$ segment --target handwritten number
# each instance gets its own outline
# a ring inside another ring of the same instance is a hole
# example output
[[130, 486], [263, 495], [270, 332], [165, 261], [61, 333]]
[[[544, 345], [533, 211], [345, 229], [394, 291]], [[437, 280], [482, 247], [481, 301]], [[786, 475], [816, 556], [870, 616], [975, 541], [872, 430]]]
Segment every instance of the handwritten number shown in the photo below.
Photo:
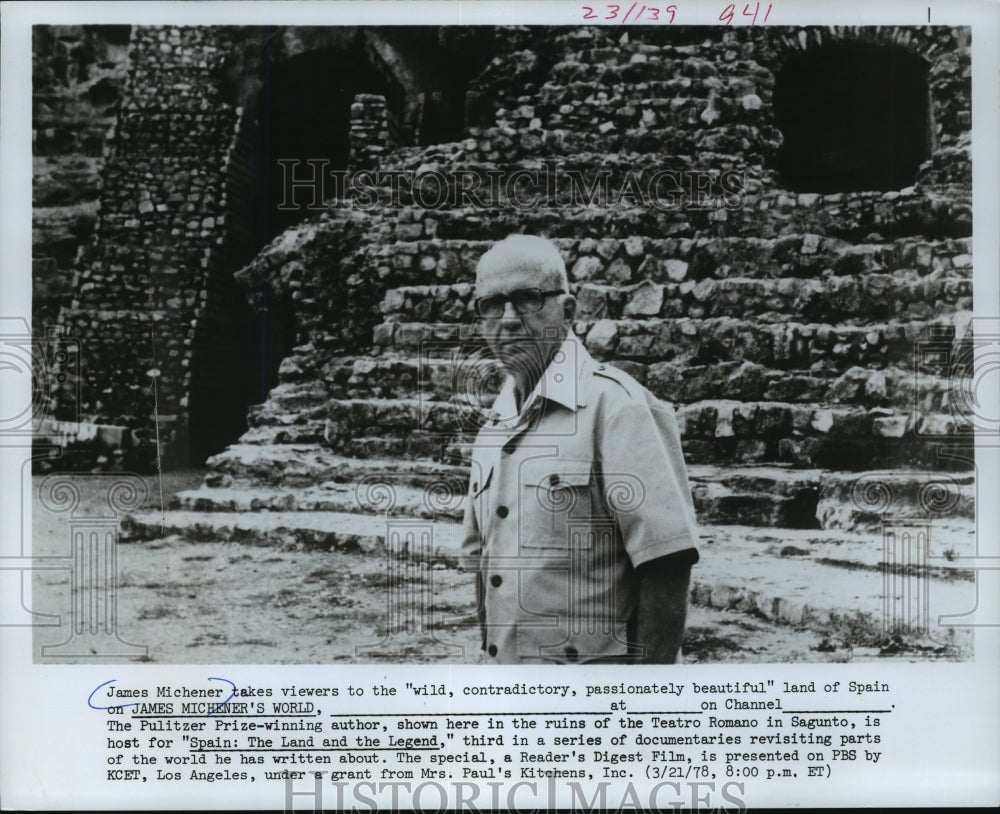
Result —
[[733, 19], [735, 11], [735, 4], [728, 4], [725, 8], [719, 18], [720, 21], [724, 21], [727, 26], [730, 25]]
[[[638, 22], [642, 20], [642, 15], [649, 11], [649, 16], [645, 19], [655, 23], [668, 18], [660, 16], [660, 9], [655, 6], [641, 6], [636, 14], [632, 15], [639, 3], [633, 3], [625, 13], [625, 17], [621, 16], [622, 7], [615, 3], [609, 3], [603, 7], [607, 13], [603, 19], [608, 20], [617, 20], [620, 16], [622, 23], [627, 23], [630, 18]], [[731, 2], [718, 17], [728, 25], [732, 22], [736, 12], [736, 6]], [[600, 19], [594, 10], [595, 6], [580, 6], [583, 10], [583, 20], [595, 20]], [[677, 17], [677, 3], [672, 3], [668, 6], [664, 6], [662, 11], [670, 15], [669, 22], [673, 22]], [[749, 7], [747, 5], [744, 9], [744, 15]], [[772, 8], [768, 6], [768, 14]]]
[[[642, 6], [634, 17], [635, 21], [641, 21], [644, 13], [649, 12], [648, 21], [661, 22], [661, 8]], [[622, 6], [617, 4], [608, 4], [604, 7], [607, 13], [603, 20], [614, 20], [619, 18]], [[718, 19], [725, 21], [727, 25], [732, 22], [735, 11], [735, 4], [730, 4]], [[664, 7], [663, 11], [669, 16], [669, 23], [673, 23], [676, 17], [678, 7], [675, 3]], [[593, 6], [581, 6], [584, 12], [583, 19], [590, 20], [599, 18]], [[622, 23], [628, 22], [638, 3], [633, 3], [622, 19]]]

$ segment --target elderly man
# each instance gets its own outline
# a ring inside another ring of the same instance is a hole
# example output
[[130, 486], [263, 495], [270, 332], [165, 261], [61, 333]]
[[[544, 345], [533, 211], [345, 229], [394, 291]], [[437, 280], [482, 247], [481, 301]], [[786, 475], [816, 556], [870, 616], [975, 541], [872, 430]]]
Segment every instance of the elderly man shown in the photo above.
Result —
[[512, 235], [485, 252], [477, 267], [475, 304], [484, 338], [509, 375], [475, 444], [463, 533], [462, 566], [476, 572], [486, 663], [673, 663], [678, 660], [684, 628], [691, 566], [697, 561], [697, 530], [674, 412], [624, 372], [594, 360], [568, 328], [576, 310], [562, 258], [554, 244], [539, 237]]

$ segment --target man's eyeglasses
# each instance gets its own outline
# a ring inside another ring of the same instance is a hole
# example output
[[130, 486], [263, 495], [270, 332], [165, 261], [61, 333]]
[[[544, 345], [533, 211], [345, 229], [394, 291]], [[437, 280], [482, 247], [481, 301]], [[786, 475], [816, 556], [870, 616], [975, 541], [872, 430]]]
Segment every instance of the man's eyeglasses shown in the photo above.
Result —
[[504, 313], [506, 302], [510, 301], [517, 315], [524, 315], [541, 310], [547, 297], [554, 295], [567, 293], [563, 289], [543, 290], [536, 288], [527, 288], [513, 291], [506, 294], [493, 295], [479, 298], [475, 300], [475, 308], [477, 313], [481, 318], [494, 319], [502, 317]]

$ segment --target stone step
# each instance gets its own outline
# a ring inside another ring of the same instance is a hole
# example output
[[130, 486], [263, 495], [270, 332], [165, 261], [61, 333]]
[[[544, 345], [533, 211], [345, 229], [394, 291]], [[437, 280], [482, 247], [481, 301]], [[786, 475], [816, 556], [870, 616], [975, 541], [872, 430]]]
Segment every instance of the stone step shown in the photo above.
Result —
[[937, 523], [976, 519], [976, 478], [973, 472], [903, 471], [893, 470], [846, 473], [827, 472], [822, 476], [816, 508], [816, 516], [821, 527], [855, 531], [877, 529], [889, 523]]
[[[590, 133], [568, 133], [547, 135], [549, 144], [530, 149], [527, 154], [506, 156], [503, 162], [478, 162], [468, 146], [499, 139], [502, 134], [474, 135], [464, 141], [427, 148], [429, 161], [403, 152], [383, 168], [410, 174], [437, 172], [457, 191], [460, 177], [454, 170], [480, 173], [487, 191], [491, 166], [508, 175], [527, 168], [538, 174], [528, 181], [532, 207], [506, 202], [502, 182], [498, 205], [485, 192], [475, 199], [475, 214], [458, 193], [439, 194], [439, 181], [434, 181], [435, 206], [428, 212], [426, 198], [415, 199], [407, 187], [382, 189], [381, 196], [402, 206], [386, 215], [379, 244], [358, 250], [386, 286], [426, 283], [431, 272], [442, 282], [471, 282], [477, 257], [464, 259], [449, 252], [439, 258], [439, 242], [491, 243], [513, 233], [541, 234], [560, 241], [624, 241], [662, 240], [665, 247], [699, 244], [705, 250], [692, 257], [704, 277], [720, 267], [717, 276], [763, 277], [813, 276], [827, 267], [845, 275], [858, 267], [880, 268], [887, 259], [899, 268], [933, 269], [972, 263], [967, 241], [971, 228], [971, 185], [949, 184], [886, 192], [790, 194], [769, 180], [749, 175], [736, 190], [692, 200], [691, 175], [680, 175], [681, 193], [653, 185], [654, 173], [663, 169], [661, 151], [650, 153], [648, 173], [627, 175], [644, 158], [632, 148], [621, 151], [632, 163], [621, 162], [621, 178], [595, 176], [606, 155], [593, 153]], [[717, 181], [721, 172], [736, 172], [725, 139], [740, 139], [741, 128], [718, 128], [717, 143], [677, 158], [679, 173], [694, 167]], [[569, 159], [590, 172], [580, 181], [565, 181], [551, 203], [545, 197], [545, 167]], [[642, 195], [618, 201], [634, 177]], [[643, 252], [657, 259], [678, 259], [676, 250]], [[580, 196], [578, 186], [594, 187], [594, 177], [600, 182], [595, 192]], [[557, 141], [575, 138], [582, 144], [561, 149]], [[587, 251], [566, 257], [572, 269]], [[353, 204], [349, 195], [339, 203], [345, 214]], [[717, 156], [714, 165], [700, 159], [704, 155]], [[902, 254], [884, 252], [886, 245], [895, 246]], [[341, 217], [336, 200], [328, 205]], [[908, 235], [890, 242], [886, 235]], [[270, 254], [284, 251], [277, 245]]]
[[[758, 400], [703, 399], [674, 405], [683, 439], [727, 438], [771, 440], [787, 437], [877, 438], [882, 439], [941, 438], [955, 442], [971, 436], [971, 417], [926, 411], [852, 405], [804, 403]], [[439, 399], [432, 395], [403, 398], [332, 398], [300, 414], [304, 421], [326, 419], [325, 439], [332, 444], [364, 430], [377, 430], [379, 435], [405, 435], [420, 433], [447, 439], [458, 433], [476, 433], [495, 393], [490, 390], [471, 394], [458, 393], [450, 400]], [[279, 403], [259, 405], [251, 415], [251, 426], [287, 425], [287, 407]]]
[[[780, 234], [811, 233], [832, 234], [856, 243], [883, 242], [883, 235], [895, 234], [965, 237], [971, 234], [971, 186], [952, 184], [921, 190], [926, 194], [865, 192], [807, 197], [808, 206], [803, 206], [799, 197], [777, 189], [745, 194], [737, 208], [725, 208], [719, 200], [708, 201], [717, 205], [694, 207], [668, 201], [653, 205], [648, 201], [614, 210], [607, 205], [516, 208], [478, 208], [472, 217], [467, 210], [434, 210], [435, 235], [444, 239], [496, 240], [515, 232], [567, 238], [616, 237], [623, 240], [633, 235], [652, 235], [681, 239], [709, 232], [724, 238], [773, 238]], [[739, 139], [738, 128], [724, 128], [714, 148], [725, 151], [724, 138]], [[611, 206], [621, 189], [610, 187]], [[530, 155], [545, 158], [544, 150], [532, 148]], [[593, 139], [589, 134], [578, 134], [581, 142]]]
[[468, 460], [471, 447], [475, 439], [475, 431], [468, 431], [445, 435], [415, 432], [392, 435], [383, 434], [373, 435], [351, 434], [339, 436], [334, 444], [334, 448], [347, 455], [363, 458], [372, 457], [397, 457], [409, 460], [427, 459], [449, 463], [459, 463]]
[[[663, 399], [679, 405], [709, 399], [784, 401], [790, 403], [895, 407], [904, 411], [946, 412], [956, 384], [951, 379], [927, 373], [915, 376], [913, 370], [899, 367], [877, 370], [853, 367], [836, 377], [807, 370], [773, 370], [748, 361], [685, 366], [668, 361], [650, 364], [626, 361], [615, 363]], [[498, 363], [484, 354], [478, 344], [469, 342], [469, 351], [443, 347], [440, 356], [433, 347], [425, 347], [423, 357], [361, 357], [323, 365], [324, 395], [335, 398], [411, 398], [419, 395], [444, 400], [475, 385], [482, 401], [489, 401], [490, 394], [498, 393], [505, 374]], [[294, 414], [299, 412], [299, 381], [305, 389], [313, 386], [300, 367], [268, 396], [270, 404]]]
[[[709, 279], [783, 279], [787, 289], [797, 277], [803, 290], [809, 291], [823, 272], [838, 278], [853, 278], [867, 290], [877, 292], [900, 272], [917, 287], [917, 281], [934, 272], [968, 275], [972, 269], [971, 238], [937, 239], [910, 237], [889, 241], [853, 242], [808, 231], [776, 237], [741, 236], [708, 238], [664, 237], [654, 231], [648, 236], [634, 229], [625, 236], [561, 236], [550, 228], [545, 231], [562, 251], [571, 283], [607, 281], [619, 286], [647, 279], [667, 285]], [[370, 260], [389, 288], [426, 285], [432, 274], [442, 284], [474, 283], [477, 259], [506, 231], [451, 239], [438, 234], [452, 214], [448, 211], [428, 213], [415, 207], [402, 209], [395, 231], [396, 241], [372, 247]], [[845, 195], [802, 195], [793, 199], [796, 206], [808, 208], [821, 201], [837, 206]], [[840, 301], [851, 300], [853, 292], [845, 281]], [[928, 290], [930, 294], [940, 293], [932, 281]], [[880, 302], [863, 301], [876, 308]]]
[[939, 627], [938, 616], [967, 614], [976, 607], [976, 587], [969, 570], [949, 567], [955, 552], [975, 551], [974, 524], [969, 523], [944, 533], [939, 547], [932, 533], [932, 567], [924, 570], [904, 567], [888, 556], [880, 536], [835, 532], [783, 531], [778, 539], [771, 531], [733, 526], [710, 527], [704, 530], [700, 562], [693, 573], [692, 601], [697, 604], [744, 613], [863, 645], [879, 645], [897, 633], [956, 654], [971, 655], [973, 640], [971, 627]]
[[287, 421], [278, 421], [252, 426], [240, 436], [237, 443], [249, 445], [315, 445], [324, 443], [326, 422], [322, 420], [311, 420], [296, 416], [289, 415]]
[[[541, 86], [534, 103], [498, 112], [498, 119], [527, 125], [533, 118], [540, 118], [544, 127], [556, 127], [569, 122], [583, 123], [588, 121], [593, 129], [596, 115], [602, 115], [617, 122], [652, 127], [659, 123], [675, 121], [677, 117], [689, 115], [691, 107], [697, 106], [697, 113], [701, 112], [709, 95], [732, 96], [738, 91], [737, 82], [746, 88], [746, 79], [721, 78], [709, 84], [692, 83], [691, 76], [683, 74], [684, 62], [660, 58], [654, 55], [643, 61], [621, 65], [606, 64], [586, 65], [573, 59], [556, 64], [551, 71], [549, 81]], [[620, 106], [634, 108], [623, 112], [619, 108], [608, 109], [607, 102], [610, 95], [630, 100], [636, 97], [636, 89], [628, 87], [634, 81], [645, 83], [641, 92], [642, 106], [627, 103]], [[642, 109], [660, 114], [655, 118], [641, 117]]]
[[294, 488], [324, 485], [328, 483], [352, 483], [383, 475], [391, 476], [396, 484], [421, 485], [429, 479], [458, 479], [464, 483], [468, 476], [467, 467], [440, 463], [432, 460], [367, 459], [349, 458], [338, 454], [326, 446], [316, 444], [260, 445], [246, 444], [235, 444], [207, 460], [210, 471], [205, 484], [212, 487], [227, 487], [238, 481], [245, 484], [266, 485], [270, 488], [282, 486]]
[[[773, 531], [736, 526], [706, 527], [701, 545], [701, 561], [693, 572], [692, 601], [696, 605], [722, 609], [845, 640], [856, 646], [879, 646], [897, 635], [928, 643], [958, 657], [971, 653], [970, 629], [937, 627], [938, 615], [966, 613], [976, 605], [975, 583], [966, 569], [951, 569], [950, 563], [976, 549], [972, 522], [932, 537], [931, 548], [918, 556], [932, 567], [912, 567], [902, 549], [885, 548], [881, 536], [827, 531], [783, 530], [778, 538]], [[393, 557], [454, 568], [461, 540], [459, 524], [333, 512], [262, 512], [244, 513], [170, 511], [137, 513], [123, 519], [122, 542], [152, 541], [176, 536], [194, 543], [242, 543], [292, 552], [320, 551], [369, 557]]]
[[[677, 418], [689, 463], [754, 463], [781, 461], [834, 469], [851, 469], [918, 464], [936, 467], [940, 445], [971, 442], [972, 426], [970, 416], [883, 407], [845, 406], [727, 399], [699, 401], [676, 406]], [[344, 455], [366, 457], [374, 455], [440, 458], [474, 439], [495, 392], [491, 391], [457, 396], [450, 401], [427, 398], [332, 398], [293, 419], [279, 406], [264, 404], [248, 416], [251, 427], [257, 430], [271, 425], [276, 429], [245, 440], [259, 442], [314, 438], [323, 420], [323, 441]]]
[[690, 465], [687, 470], [699, 524], [708, 525], [728, 525], [735, 524], [758, 527], [819, 528], [816, 510], [822, 473], [818, 470], [802, 470], [779, 467], [736, 466], [724, 468], [702, 465]]
[[386, 553], [431, 562], [441, 562], [456, 565], [460, 546], [461, 524], [408, 518], [398, 520], [372, 515], [331, 511], [291, 512], [276, 511], [247, 513], [170, 510], [166, 512], [145, 512], [128, 515], [123, 518], [121, 530], [123, 542], [150, 541], [173, 535], [195, 542], [217, 541], [238, 542], [294, 550], [320, 550], [378, 555]]
[[[688, 472], [699, 522], [708, 525], [738, 524], [746, 526], [859, 531], [879, 530], [888, 519], [905, 522], [971, 520], [975, 518], [975, 479], [971, 473], [896, 471], [841, 473], [784, 466], [711, 466], [692, 464]], [[214, 470], [200, 489], [179, 492], [171, 508], [193, 511], [319, 511], [381, 513], [422, 518], [461, 519], [468, 480], [468, 467], [416, 460], [345, 459], [334, 456], [321, 448], [286, 448], [286, 458], [299, 467], [292, 475], [277, 466], [280, 449], [246, 447], [228, 452], [212, 461]], [[318, 462], [312, 481], [300, 464], [310, 461]], [[268, 476], [247, 477], [249, 471], [268, 472]]]
[[[410, 472], [379, 472], [373, 467], [369, 473], [359, 472], [360, 480], [353, 482], [328, 481], [320, 485], [294, 489], [231, 480], [226, 487], [207, 487], [179, 492], [171, 503], [171, 510], [228, 512], [277, 511], [382, 513], [419, 518], [462, 520], [468, 476], [466, 469], [424, 476]], [[777, 467], [738, 467], [726, 468], [693, 466], [688, 470], [699, 521], [706, 524], [739, 523], [745, 525], [817, 528], [816, 508], [822, 475], [818, 470], [799, 470]]]
[[[754, 413], [755, 405], [738, 404], [720, 418], [715, 407], [705, 405], [696, 421], [717, 422], [714, 436], [710, 429], [701, 428], [681, 434], [688, 464], [792, 464], [796, 466], [846, 470], [857, 468], [946, 468], [959, 471], [971, 468], [971, 454], [942, 460], [940, 453], [946, 448], [970, 444], [971, 434], [957, 432], [957, 426], [948, 415], [924, 416], [929, 435], [913, 433], [898, 437], [884, 435], [907, 425], [906, 415], [890, 415], [882, 408], [870, 411], [815, 411], [817, 426], [810, 426], [803, 434], [788, 424], [788, 404]], [[247, 431], [240, 439], [241, 444], [261, 448], [272, 444], [285, 449], [319, 442], [318, 435], [336, 453], [353, 458], [385, 458], [424, 459], [454, 463], [466, 461], [476, 433], [472, 426], [448, 434], [396, 429], [388, 431], [378, 427], [356, 427], [345, 421], [318, 424], [259, 426]], [[745, 407], [749, 423], [777, 420], [782, 424], [757, 436], [748, 430], [730, 431], [727, 425], [734, 415], [741, 422]], [[833, 431], [822, 432], [829, 415], [837, 422]]]
[[[921, 273], [915, 269], [896, 269], [889, 273], [872, 273], [862, 276], [824, 274], [811, 278], [710, 277], [673, 282], [669, 274], [686, 275], [683, 261], [665, 261], [649, 258], [642, 268], [634, 268], [619, 258], [620, 262], [605, 268], [594, 264], [595, 275], [617, 274], [617, 278], [597, 275], [586, 282], [571, 283], [570, 290], [577, 298], [577, 318], [582, 320], [663, 317], [700, 319], [725, 316], [744, 319], [755, 315], [760, 322], [816, 320], [832, 325], [849, 320], [872, 322], [928, 318], [943, 311], [972, 309], [972, 267]], [[468, 282], [449, 285], [404, 286], [388, 290], [380, 305], [381, 313], [391, 322], [449, 322], [470, 323], [476, 320], [473, 286]], [[586, 273], [585, 258], [574, 268], [575, 276]]]
[[[769, 369], [749, 361], [720, 362], [703, 365], [685, 365], [672, 362], [643, 363], [628, 360], [615, 363], [660, 397], [676, 404], [712, 399], [781, 401], [791, 403], [893, 407], [922, 413], [948, 412], [956, 383], [951, 379], [922, 370], [918, 377], [910, 367], [863, 368], [857, 365], [836, 376], [821, 371]], [[281, 383], [268, 394], [268, 409], [287, 413], [286, 420], [291, 423], [322, 419], [322, 414], [309, 412], [329, 398], [412, 398], [422, 396], [444, 401], [471, 389], [487, 403], [491, 394], [498, 393], [505, 374], [478, 338], [462, 344], [428, 342], [417, 356], [388, 354], [378, 356], [336, 357], [319, 362], [312, 355], [297, 352], [283, 361], [280, 373]]]
[[292, 489], [236, 483], [223, 488], [206, 486], [177, 493], [169, 504], [172, 510], [203, 512], [331, 512], [389, 515], [402, 518], [461, 521], [464, 513], [464, 501], [468, 484], [467, 476], [448, 480], [428, 478], [426, 487], [410, 486], [406, 477], [396, 478], [374, 474], [370, 478], [350, 483], [327, 482], [320, 486]]
[[[808, 369], [828, 375], [841, 373], [855, 366], [877, 369], [894, 366], [911, 368], [917, 363], [923, 372], [947, 374], [952, 369], [955, 339], [965, 339], [971, 319], [971, 311], [937, 314], [928, 320], [888, 321], [856, 325], [788, 321], [772, 324], [732, 317], [577, 320], [573, 328], [590, 352], [603, 361], [625, 360], [650, 363], [667, 361], [687, 365], [711, 364], [723, 361], [750, 361], [771, 369], [784, 370]], [[401, 353], [419, 355], [424, 347], [459, 346], [473, 337], [474, 326], [465, 324], [410, 322], [387, 322], [377, 326], [372, 337], [376, 347]]]

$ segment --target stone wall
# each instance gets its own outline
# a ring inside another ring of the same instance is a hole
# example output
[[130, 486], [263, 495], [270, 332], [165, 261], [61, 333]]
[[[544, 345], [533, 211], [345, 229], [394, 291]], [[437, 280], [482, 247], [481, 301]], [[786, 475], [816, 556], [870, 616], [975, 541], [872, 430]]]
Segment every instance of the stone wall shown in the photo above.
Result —
[[[694, 40], [693, 34], [599, 29], [504, 29], [509, 44], [476, 82], [477, 104], [494, 99], [495, 124], [469, 127], [462, 142], [391, 151], [379, 168], [413, 174], [436, 173], [453, 186], [444, 205], [428, 208], [409, 190], [380, 189], [383, 205], [398, 191], [400, 206], [364, 208], [351, 201], [331, 202], [331, 211], [268, 248], [240, 275], [243, 280], [269, 280], [274, 293], [336, 290], [337, 279], [346, 282], [352, 307], [303, 308], [299, 320], [305, 342], [282, 365], [280, 384], [251, 415], [246, 444], [320, 443], [346, 455], [462, 460], [475, 425], [461, 381], [477, 378], [452, 359], [427, 359], [428, 347], [475, 347], [472, 283], [476, 261], [492, 240], [517, 231], [548, 235], [561, 247], [580, 307], [574, 330], [598, 358], [617, 363], [678, 407], [686, 454], [692, 464], [780, 465], [832, 469], [968, 466], [939, 459], [939, 445], [969, 438], [970, 423], [949, 399], [948, 370], [920, 357], [923, 339], [959, 343], [966, 335], [972, 308], [971, 207], [967, 120], [969, 106], [968, 41], [961, 29], [836, 29], [716, 31]], [[782, 141], [770, 110], [775, 74], [789, 54], [827, 42], [854, 38], [926, 54], [935, 148], [910, 187], [882, 192], [789, 193], [771, 162]], [[485, 204], [457, 194], [459, 173], [496, 174], [504, 181], [534, 171], [546, 193], [532, 208], [516, 206], [517, 190], [507, 185]], [[679, 192], [669, 205], [650, 206], [614, 193], [665, 168], [681, 174]], [[330, 264], [314, 249], [342, 230], [346, 218], [362, 231], [347, 266]], [[588, 183], [606, 180], [612, 199], [588, 206], [568, 185], [544, 187], [547, 163], [559, 179], [574, 173]], [[685, 186], [683, 173], [708, 175], [708, 206]], [[739, 187], [724, 189], [720, 178], [738, 172]]]
[[[351, 110], [352, 165], [410, 174], [437, 173], [450, 185], [447, 202], [429, 208], [410, 192], [378, 188], [375, 207], [347, 198], [279, 237], [233, 278], [255, 240], [249, 224], [254, 168], [241, 144], [255, 125], [245, 103], [260, 85], [258, 36], [242, 29], [134, 29], [128, 86], [107, 165], [97, 240], [80, 266], [79, 285], [63, 321], [83, 342], [84, 387], [82, 413], [98, 423], [127, 426], [152, 438], [154, 405], [163, 443], [176, 450], [209, 445], [214, 427], [238, 427], [255, 399], [237, 391], [253, 388], [233, 368], [285, 355], [277, 389], [247, 416], [254, 443], [311, 438], [353, 454], [441, 454], [463, 438], [374, 442], [384, 425], [366, 420], [379, 412], [335, 402], [403, 391], [394, 379], [342, 373], [357, 365], [379, 377], [385, 360], [400, 360], [410, 376], [423, 342], [465, 340], [475, 262], [490, 241], [518, 231], [553, 237], [564, 253], [580, 309], [574, 329], [598, 357], [618, 362], [664, 397], [682, 404], [687, 447], [696, 460], [844, 466], [843, 437], [859, 441], [858, 465], [935, 463], [926, 428], [962, 435], [963, 417], [950, 416], [943, 371], [927, 370], [914, 380], [914, 344], [929, 330], [960, 340], [972, 305], [969, 32], [943, 28], [700, 29], [500, 27], [492, 33], [497, 55], [469, 85], [463, 139], [424, 147], [398, 147], [384, 97], [359, 94]], [[774, 163], [783, 143], [773, 109], [776, 78], [788, 59], [831, 42], [862, 42], [897, 48], [926, 60], [931, 154], [908, 187], [886, 191], [791, 193]], [[518, 206], [514, 176], [552, 171], [557, 179], [531, 207]], [[459, 174], [501, 178], [499, 196], [458, 194]], [[270, 46], [301, 55], [312, 40], [288, 28], [266, 38]], [[323, 381], [307, 381], [332, 358], [341, 360]], [[588, 203], [569, 177], [601, 193]], [[643, 199], [657, 173], [670, 179]], [[339, 429], [343, 415], [359, 417], [348, 433]]]
[[398, 146], [395, 135], [397, 128], [383, 96], [372, 94], [358, 94], [351, 107], [349, 168], [353, 170], [370, 169], [377, 167], [385, 154]]
[[33, 319], [38, 335], [44, 335], [46, 326], [55, 326], [60, 308], [72, 294], [74, 265], [80, 249], [91, 239], [96, 223], [107, 134], [113, 127], [127, 78], [129, 26], [56, 26], [38, 25], [33, 27], [33, 88], [32, 150], [33, 154], [32, 226], [33, 260]]
[[135, 27], [130, 41], [128, 82], [104, 171], [101, 210], [95, 241], [80, 262], [78, 286], [61, 322], [80, 341], [83, 384], [80, 412], [95, 423], [135, 428], [141, 440], [151, 441], [158, 431], [163, 449], [184, 450], [193, 356], [196, 352], [198, 324], [211, 314], [216, 291], [212, 279], [214, 249], [220, 241], [227, 208], [224, 185], [226, 153], [234, 134], [236, 111], [223, 100], [217, 74], [226, 50], [225, 32], [211, 28]]
[[[64, 395], [55, 410], [58, 418], [82, 416], [88, 427], [113, 427], [132, 444], [131, 466], [202, 461], [245, 430], [247, 405], [263, 400], [297, 331], [290, 312], [297, 299], [287, 292], [275, 297], [265, 280], [257, 293], [240, 291], [233, 276], [281, 227], [301, 221], [309, 212], [283, 211], [269, 198], [280, 184], [277, 159], [340, 154], [356, 166], [373, 166], [393, 147], [398, 127], [384, 97], [360, 92], [352, 110], [345, 88], [390, 85], [399, 111], [421, 111], [428, 78], [410, 69], [413, 56], [399, 43], [355, 27], [142, 27], [126, 28], [114, 51], [89, 29], [41, 29], [36, 36], [36, 155], [59, 154], [36, 171], [36, 306], [54, 323], [61, 307], [60, 325], [81, 341], [81, 400], [70, 405]], [[331, 79], [312, 97], [300, 88], [318, 73]], [[436, 43], [435, 30], [422, 31], [419, 42]], [[296, 142], [296, 124], [313, 138]], [[335, 147], [323, 142], [324, 135], [337, 137]], [[379, 42], [377, 65], [369, 47]], [[78, 465], [91, 466], [95, 462], [84, 455]], [[113, 67], [118, 86], [105, 76]], [[74, 206], [48, 206], [68, 199]], [[350, 160], [346, 147], [352, 126]]]

